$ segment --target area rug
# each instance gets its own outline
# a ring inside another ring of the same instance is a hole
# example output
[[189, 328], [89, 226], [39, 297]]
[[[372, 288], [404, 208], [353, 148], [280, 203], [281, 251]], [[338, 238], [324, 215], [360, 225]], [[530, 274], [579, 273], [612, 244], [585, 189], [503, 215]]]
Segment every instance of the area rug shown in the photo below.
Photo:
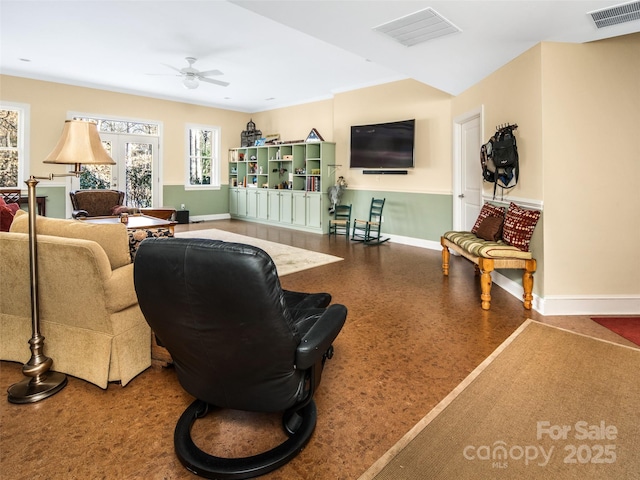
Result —
[[281, 244], [251, 237], [241, 235], [216, 229], [200, 230], [176, 233], [174, 236], [184, 238], [204, 238], [251, 245], [259, 247], [269, 254], [275, 263], [279, 276], [283, 276], [296, 272], [343, 260], [339, 257]]
[[619, 345], [528, 320], [467, 378], [365, 473], [359, 480], [440, 479], [610, 479], [637, 478], [640, 471], [640, 423], [637, 418], [640, 407], [640, 349]]
[[592, 317], [592, 320], [634, 343], [640, 346], [640, 317]]

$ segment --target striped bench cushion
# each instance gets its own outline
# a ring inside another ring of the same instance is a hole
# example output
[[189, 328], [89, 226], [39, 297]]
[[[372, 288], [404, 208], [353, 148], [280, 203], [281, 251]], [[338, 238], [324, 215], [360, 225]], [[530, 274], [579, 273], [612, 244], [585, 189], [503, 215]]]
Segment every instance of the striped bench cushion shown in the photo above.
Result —
[[507, 258], [528, 259], [532, 259], [532, 253], [523, 251], [516, 247], [507, 244], [501, 241], [496, 242], [488, 241], [479, 238], [474, 234], [470, 232], [460, 231], [449, 231], [444, 234], [443, 237], [466, 251], [477, 257], [492, 258]]

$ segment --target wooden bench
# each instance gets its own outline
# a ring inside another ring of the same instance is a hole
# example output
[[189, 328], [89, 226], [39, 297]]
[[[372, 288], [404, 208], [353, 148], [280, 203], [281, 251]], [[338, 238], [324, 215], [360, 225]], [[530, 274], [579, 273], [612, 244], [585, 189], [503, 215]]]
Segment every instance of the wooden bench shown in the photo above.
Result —
[[444, 276], [448, 276], [449, 272], [450, 250], [454, 251], [475, 264], [476, 272], [480, 272], [481, 298], [482, 310], [490, 310], [492, 278], [490, 273], [496, 269], [518, 269], [523, 270], [522, 280], [524, 292], [523, 296], [524, 308], [530, 310], [532, 306], [533, 274], [536, 270], [536, 260], [531, 257], [531, 252], [525, 252], [501, 242], [492, 242], [483, 240], [468, 232], [447, 232], [441, 237], [442, 253], [442, 267]]

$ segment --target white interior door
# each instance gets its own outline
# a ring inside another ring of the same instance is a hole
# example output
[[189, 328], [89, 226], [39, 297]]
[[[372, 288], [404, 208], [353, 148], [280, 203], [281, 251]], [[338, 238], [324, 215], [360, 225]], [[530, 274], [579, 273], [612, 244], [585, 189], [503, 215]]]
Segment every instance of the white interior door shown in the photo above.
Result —
[[454, 180], [456, 187], [454, 191], [454, 229], [459, 230], [471, 230], [482, 206], [482, 177], [479, 158], [483, 135], [482, 108], [456, 119], [454, 123], [456, 148], [454, 175]]

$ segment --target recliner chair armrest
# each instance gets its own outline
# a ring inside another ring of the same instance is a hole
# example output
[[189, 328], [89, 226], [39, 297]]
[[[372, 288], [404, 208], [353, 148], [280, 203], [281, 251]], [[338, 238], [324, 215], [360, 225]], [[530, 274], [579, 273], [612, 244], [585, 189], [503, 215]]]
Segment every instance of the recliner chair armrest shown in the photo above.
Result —
[[343, 305], [336, 304], [328, 307], [321, 316], [314, 324], [304, 336], [298, 346], [296, 354], [296, 367], [303, 370], [311, 367], [318, 362], [327, 351], [341, 330], [345, 322], [347, 314], [347, 308]]
[[76, 219], [80, 217], [88, 217], [89, 215], [87, 211], [85, 210], [79, 209], [81, 210], [73, 210], [72, 213], [72, 218]]

